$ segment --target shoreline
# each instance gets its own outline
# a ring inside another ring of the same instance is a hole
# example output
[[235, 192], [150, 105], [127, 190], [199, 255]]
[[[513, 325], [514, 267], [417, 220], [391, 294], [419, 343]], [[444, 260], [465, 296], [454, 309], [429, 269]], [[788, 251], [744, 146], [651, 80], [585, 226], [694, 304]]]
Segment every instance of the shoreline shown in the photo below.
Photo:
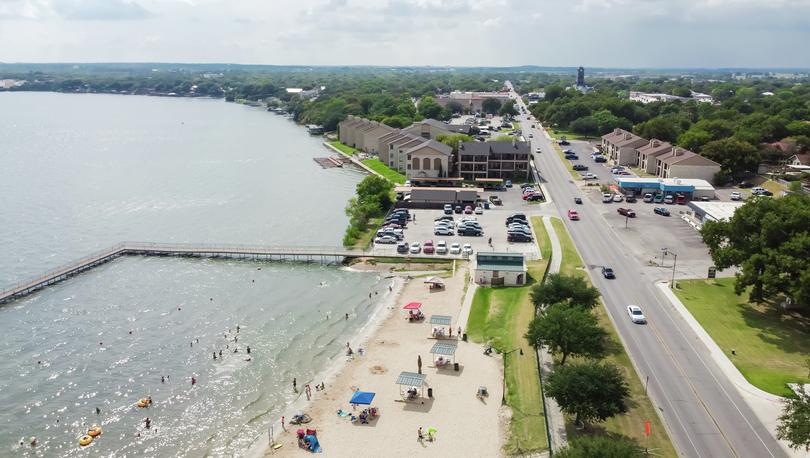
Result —
[[[380, 327], [390, 316], [405, 287], [410, 281], [409, 274], [403, 274], [391, 273], [392, 290], [383, 296], [366, 322], [349, 341], [352, 348], [364, 348], [368, 342], [376, 337]], [[347, 368], [349, 361], [342, 350], [338, 355], [326, 364], [315, 376], [314, 383], [319, 383], [323, 382], [327, 390], [333, 383]], [[307, 382], [299, 384], [302, 388], [295, 400], [284, 407], [282, 414], [286, 419], [290, 419], [296, 412], [306, 412], [324, 391], [312, 391], [311, 399], [307, 401], [303, 387]], [[256, 437], [251, 445], [243, 455], [248, 458], [257, 458], [265, 456], [269, 446], [269, 430], [267, 433]], [[274, 442], [286, 431], [281, 427], [280, 417], [271, 423]], [[372, 272], [368, 270], [352, 269], [347, 267], [343, 267], [346, 271], [361, 272]], [[380, 283], [389, 279], [382, 277]], [[378, 274], [385, 273], [378, 270]]]

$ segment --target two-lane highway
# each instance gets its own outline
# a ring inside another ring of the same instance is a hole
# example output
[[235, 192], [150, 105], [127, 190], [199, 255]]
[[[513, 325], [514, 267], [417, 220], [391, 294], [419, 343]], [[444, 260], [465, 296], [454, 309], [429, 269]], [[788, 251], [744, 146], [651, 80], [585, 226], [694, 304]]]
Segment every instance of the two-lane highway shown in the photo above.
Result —
[[[579, 221], [563, 219], [594, 280], [603, 297], [607, 309], [643, 381], [648, 383], [649, 394], [665, 423], [676, 448], [681, 456], [712, 458], [729, 457], [765, 458], [786, 456], [781, 447], [760, 422], [732, 385], [710, 358], [708, 350], [659, 293], [639, 260], [634, 258], [590, 201], [584, 198], [582, 206], [574, 204], [574, 198], [584, 196], [570, 176], [542, 130], [530, 128], [532, 123], [521, 116], [523, 133], [533, 133], [532, 152], [538, 147], [544, 152], [534, 155], [535, 165], [560, 215], [565, 215], [568, 209], [576, 208], [581, 216]], [[639, 305], [648, 319], [648, 325], [631, 324], [625, 310], [628, 304]], [[616, 280], [605, 280], [597, 271], [603, 265], [609, 265], [616, 273]], [[514, 91], [518, 105], [526, 107]]]

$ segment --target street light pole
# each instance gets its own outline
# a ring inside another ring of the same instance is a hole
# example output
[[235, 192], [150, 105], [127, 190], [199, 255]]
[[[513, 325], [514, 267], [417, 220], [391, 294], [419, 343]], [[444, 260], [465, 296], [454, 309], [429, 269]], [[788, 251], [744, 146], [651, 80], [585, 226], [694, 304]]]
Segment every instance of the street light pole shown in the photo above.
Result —
[[672, 278], [670, 286], [671, 290], [675, 288], [675, 273], [677, 258], [677, 254], [670, 252], [670, 254], [672, 254], [674, 258], [672, 272]]

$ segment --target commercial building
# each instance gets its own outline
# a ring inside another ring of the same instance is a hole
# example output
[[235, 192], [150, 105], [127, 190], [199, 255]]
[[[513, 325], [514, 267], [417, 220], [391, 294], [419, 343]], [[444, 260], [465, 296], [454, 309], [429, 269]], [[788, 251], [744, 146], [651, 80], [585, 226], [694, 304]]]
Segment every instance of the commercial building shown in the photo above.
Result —
[[445, 204], [460, 205], [464, 206], [469, 205], [474, 205], [479, 198], [483, 190], [479, 188], [437, 187], [412, 187], [400, 186], [395, 188], [396, 193], [409, 193], [410, 197], [408, 201], [398, 201], [396, 205], [399, 207], [422, 208], [442, 208]]
[[455, 102], [461, 105], [463, 112], [470, 113], [483, 112], [482, 105], [483, 101], [489, 98], [499, 100], [502, 104], [511, 99], [508, 92], [466, 92], [454, 91], [448, 94], [441, 94], [436, 99], [437, 103], [446, 108], [451, 102]]
[[713, 103], [714, 101], [711, 95], [696, 92], [692, 91], [691, 96], [687, 97], [677, 96], [669, 94], [657, 93], [647, 93], [635, 91], [630, 91], [629, 96], [630, 100], [639, 102], [645, 104], [656, 102], [667, 102], [678, 101], [685, 102], [693, 100], [700, 103]]
[[626, 194], [642, 195], [647, 193], [656, 194], [673, 195], [682, 194], [689, 200], [700, 199], [704, 197], [711, 199], [715, 197], [715, 189], [708, 181], [700, 179], [674, 179], [654, 178], [622, 177], [616, 179], [618, 187]]
[[745, 204], [744, 202], [706, 202], [694, 201], [688, 203], [688, 207], [694, 211], [695, 218], [704, 223], [707, 221], [727, 221], [732, 217], [738, 208]]
[[474, 257], [474, 279], [477, 284], [499, 286], [499, 285], [514, 286], [524, 285], [526, 281], [527, 270], [524, 255], [517, 253], [489, 252], [484, 253], [478, 252]]
[[468, 181], [484, 178], [517, 179], [528, 179], [530, 175], [530, 169], [531, 147], [529, 142], [522, 142], [514, 141], [464, 142], [459, 143], [458, 160], [458, 168], [460, 176]]
[[638, 154], [636, 149], [648, 144], [649, 141], [639, 136], [619, 128], [617, 128], [612, 132], [602, 136], [602, 149], [612, 163], [618, 165], [635, 165], [638, 159]]

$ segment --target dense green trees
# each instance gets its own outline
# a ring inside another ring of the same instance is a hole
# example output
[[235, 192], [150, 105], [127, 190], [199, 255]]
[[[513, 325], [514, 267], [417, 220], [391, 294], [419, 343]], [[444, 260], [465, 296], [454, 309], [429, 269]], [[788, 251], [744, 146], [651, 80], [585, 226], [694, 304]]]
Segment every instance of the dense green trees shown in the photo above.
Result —
[[777, 437], [788, 442], [792, 448], [798, 450], [810, 448], [810, 393], [805, 392], [804, 388], [800, 388], [796, 396], [790, 397], [786, 399], [783, 413], [779, 418], [777, 428]]
[[701, 149], [701, 154], [707, 158], [712, 160], [720, 164], [723, 171], [727, 173], [734, 179], [740, 179], [747, 173], [756, 173], [760, 160], [760, 156], [758, 150], [753, 145], [735, 138], [724, 138], [726, 139], [716, 140], [706, 143]]
[[596, 305], [599, 297], [599, 293], [597, 289], [587, 284], [584, 279], [578, 276], [567, 276], [559, 274], [549, 274], [545, 282], [536, 284], [532, 288], [530, 293], [533, 304], [538, 308], [554, 304], [564, 304], [570, 306], [591, 309]]
[[560, 365], [564, 365], [568, 356], [601, 357], [605, 352], [605, 341], [607, 334], [598, 323], [597, 318], [587, 309], [560, 304], [555, 304], [546, 309], [538, 316], [531, 321], [525, 337], [534, 348], [546, 346], [551, 354], [561, 356]]
[[504, 102], [497, 113], [501, 116], [518, 116], [518, 111], [515, 105], [515, 100], [509, 100]]
[[371, 218], [383, 215], [393, 203], [392, 198], [393, 184], [389, 181], [376, 175], [367, 175], [356, 187], [357, 196], [350, 199], [345, 211], [350, 220], [349, 225], [344, 236], [343, 242], [345, 246], [352, 246], [367, 228]]
[[810, 207], [810, 196], [802, 194], [792, 194], [778, 199], [754, 198], [738, 209], [729, 221], [709, 221], [704, 224], [701, 233], [704, 242], [708, 245], [712, 259], [718, 268], [723, 269], [738, 265], [742, 270], [736, 275], [735, 292], [740, 295], [750, 287], [750, 297], [752, 301], [777, 300], [783, 295], [802, 307], [810, 307]]
[[449, 146], [453, 149], [453, 153], [456, 154], [458, 151], [459, 143], [473, 141], [473, 138], [467, 135], [463, 134], [453, 134], [449, 135], [437, 135], [436, 140], [445, 144]]
[[493, 98], [485, 98], [482, 103], [482, 111], [485, 113], [494, 115], [498, 113], [501, 107], [501, 103], [500, 100]]
[[584, 436], [575, 439], [559, 452], [555, 452], [554, 456], [558, 458], [640, 458], [647, 456], [637, 442], [625, 437], [601, 436]]
[[548, 382], [544, 387], [547, 394], [558, 402], [562, 411], [575, 417], [575, 424], [600, 422], [615, 415], [628, 412], [627, 400], [629, 396], [629, 389], [620, 370], [612, 364], [589, 361], [558, 367], [549, 377]]
[[439, 120], [449, 119], [449, 113], [437, 103], [435, 98], [431, 96], [425, 96], [420, 99], [418, 106], [418, 114], [424, 118], [441, 119]]

